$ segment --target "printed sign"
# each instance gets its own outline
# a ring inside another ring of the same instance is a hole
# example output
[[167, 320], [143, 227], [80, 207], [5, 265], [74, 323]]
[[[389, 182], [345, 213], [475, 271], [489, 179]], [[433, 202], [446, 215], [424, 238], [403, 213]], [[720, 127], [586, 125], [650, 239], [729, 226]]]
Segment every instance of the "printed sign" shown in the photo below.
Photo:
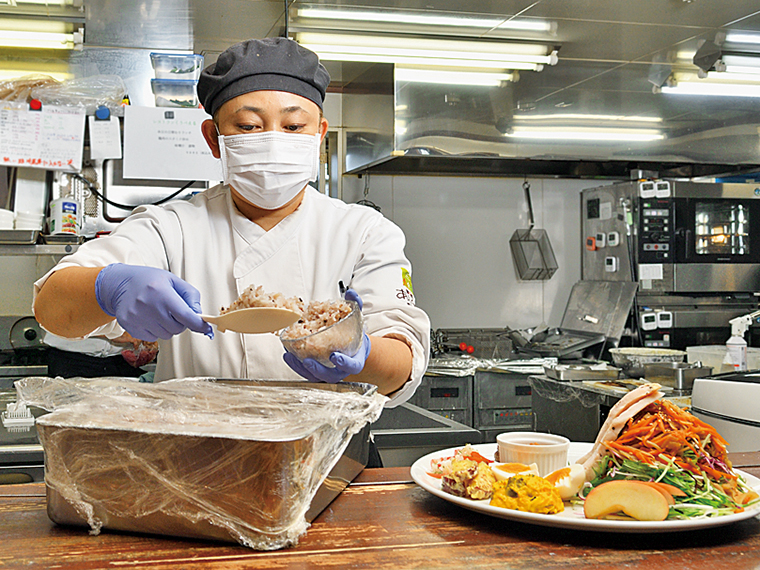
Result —
[[201, 123], [210, 117], [204, 110], [175, 108], [126, 106], [125, 110], [124, 127], [124, 178], [135, 178], [164, 180], [203, 181], [218, 181], [222, 179], [221, 165], [219, 160], [214, 158], [201, 132]]

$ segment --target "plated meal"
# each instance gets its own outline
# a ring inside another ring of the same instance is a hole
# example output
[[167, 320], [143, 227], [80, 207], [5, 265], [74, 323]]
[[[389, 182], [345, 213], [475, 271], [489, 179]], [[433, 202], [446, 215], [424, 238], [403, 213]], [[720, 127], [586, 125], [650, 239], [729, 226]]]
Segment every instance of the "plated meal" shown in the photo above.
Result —
[[673, 531], [726, 524], [760, 514], [760, 479], [732, 468], [726, 453], [726, 442], [714, 428], [662, 398], [658, 384], [645, 384], [625, 396], [613, 407], [593, 444], [571, 443], [565, 466], [548, 473], [541, 473], [536, 464], [499, 462], [497, 444], [470, 445], [427, 455], [412, 465], [412, 478], [429, 492], [458, 505], [494, 516], [548, 526], [599, 530], [635, 532]]

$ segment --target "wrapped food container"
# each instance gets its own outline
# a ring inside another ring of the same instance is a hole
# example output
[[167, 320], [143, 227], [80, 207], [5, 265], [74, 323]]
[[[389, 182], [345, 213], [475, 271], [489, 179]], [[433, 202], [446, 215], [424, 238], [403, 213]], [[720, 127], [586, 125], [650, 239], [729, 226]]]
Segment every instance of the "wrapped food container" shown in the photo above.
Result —
[[203, 68], [204, 56], [197, 54], [185, 54], [155, 53], [150, 54], [151, 63], [153, 67], [155, 78], [159, 79], [182, 80], [198, 80]]
[[37, 419], [37, 429], [45, 454], [48, 517], [58, 524], [89, 526], [93, 535], [104, 529], [237, 542], [257, 550], [272, 550], [295, 544], [315, 518], [367, 464], [369, 424], [380, 416], [386, 398], [376, 393], [376, 387], [368, 384], [329, 384], [196, 378], [149, 384], [121, 378], [79, 379], [26, 378], [16, 382], [19, 400], [53, 412]]

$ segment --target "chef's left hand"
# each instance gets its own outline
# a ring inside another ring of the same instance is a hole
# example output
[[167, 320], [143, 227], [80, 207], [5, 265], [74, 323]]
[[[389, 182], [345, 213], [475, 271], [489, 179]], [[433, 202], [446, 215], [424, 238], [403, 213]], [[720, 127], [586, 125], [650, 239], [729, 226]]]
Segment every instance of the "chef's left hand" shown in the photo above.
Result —
[[349, 356], [339, 352], [333, 352], [330, 357], [330, 361], [334, 364], [335, 368], [328, 368], [312, 358], [305, 358], [303, 362], [287, 351], [283, 357], [288, 366], [308, 381], [313, 382], [339, 383], [347, 377], [360, 373], [363, 369], [371, 349], [371, 342], [365, 331], [363, 335], [362, 344], [355, 356]]

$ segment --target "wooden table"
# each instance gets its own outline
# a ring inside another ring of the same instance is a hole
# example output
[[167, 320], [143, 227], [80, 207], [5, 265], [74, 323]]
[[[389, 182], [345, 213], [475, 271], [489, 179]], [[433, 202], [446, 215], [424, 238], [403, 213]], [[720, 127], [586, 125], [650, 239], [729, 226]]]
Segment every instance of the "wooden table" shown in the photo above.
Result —
[[[49, 569], [143, 568], [180, 570], [205, 569], [331, 569], [362, 568], [370, 570], [397, 569], [513, 569], [560, 568], [564, 570], [616, 568], [698, 568], [742, 570], [760, 568], [760, 519], [756, 518], [723, 527], [675, 534], [612, 534], [545, 528], [498, 519], [465, 510], [431, 495], [410, 481], [408, 468], [366, 469], [316, 520], [296, 547], [273, 552], [260, 552], [236, 545], [107, 532], [91, 537], [86, 529], [58, 527], [47, 518], [43, 483], [0, 486], [0, 568]], [[734, 465], [760, 477], [760, 452], [732, 455]]]

